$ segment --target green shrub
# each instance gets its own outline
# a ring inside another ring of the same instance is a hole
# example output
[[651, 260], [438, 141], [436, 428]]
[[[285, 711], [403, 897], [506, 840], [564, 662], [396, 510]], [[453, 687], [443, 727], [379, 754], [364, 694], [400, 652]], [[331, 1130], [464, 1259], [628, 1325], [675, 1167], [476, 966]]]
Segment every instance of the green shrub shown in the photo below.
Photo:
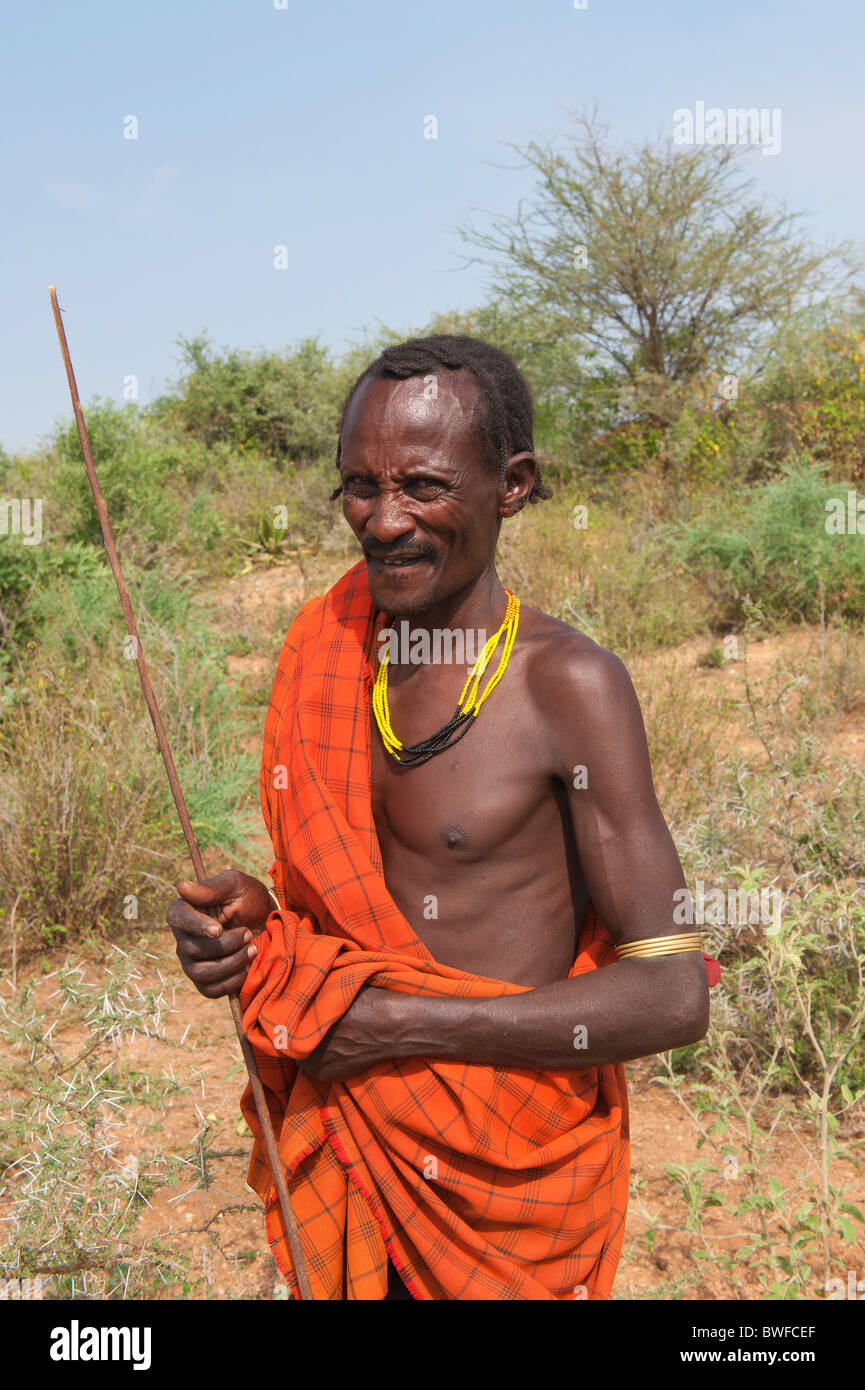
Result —
[[105, 569], [103, 558], [92, 546], [79, 542], [71, 542], [62, 547], [45, 543], [35, 546], [24, 547], [15, 540], [0, 543], [0, 611], [2, 618], [0, 625], [0, 673], [20, 661], [20, 653], [26, 643], [33, 640], [41, 625], [39, 609], [42, 595], [51, 592], [71, 578], [87, 582], [95, 581]]
[[[103, 933], [128, 929], [122, 906], [130, 894], [139, 900], [141, 917], [160, 908], [175, 866], [183, 854], [183, 842], [127, 642], [113, 580], [104, 563], [99, 574], [76, 575], [41, 591], [30, 612], [40, 639], [37, 652], [27, 657], [0, 720], [0, 899], [9, 911], [17, 894], [19, 915], [34, 938], [92, 929]], [[241, 857], [247, 852], [247, 811], [256, 782], [256, 757], [242, 750], [251, 715], [234, 705], [224, 674], [229, 640], [209, 626], [207, 610], [193, 604], [189, 589], [167, 581], [158, 570], [140, 576], [133, 574], [139, 629], [194, 827], [202, 845]]]
[[305, 463], [335, 451], [339, 407], [348, 384], [345, 371], [334, 364], [328, 351], [309, 338], [282, 353], [229, 351], [216, 356], [204, 337], [179, 340], [185, 372], [174, 391], [157, 403], [152, 412], [208, 446], [218, 442], [258, 449], [277, 464]]
[[755, 381], [747, 409], [762, 416], [766, 425], [767, 456], [779, 463], [789, 452], [806, 451], [825, 464], [829, 478], [860, 483], [865, 479], [865, 318], [860, 308], [824, 306], [795, 316], [777, 336], [764, 374]]
[[769, 622], [818, 621], [822, 612], [860, 623], [865, 610], [865, 551], [861, 536], [827, 534], [827, 500], [839, 496], [839, 486], [828, 483], [819, 467], [803, 460], [788, 464], [781, 476], [735, 497], [723, 498], [707, 505], [701, 516], [690, 522], [670, 525], [663, 531], [675, 560], [696, 576], [712, 599], [716, 631], [743, 625], [749, 596], [757, 601]]

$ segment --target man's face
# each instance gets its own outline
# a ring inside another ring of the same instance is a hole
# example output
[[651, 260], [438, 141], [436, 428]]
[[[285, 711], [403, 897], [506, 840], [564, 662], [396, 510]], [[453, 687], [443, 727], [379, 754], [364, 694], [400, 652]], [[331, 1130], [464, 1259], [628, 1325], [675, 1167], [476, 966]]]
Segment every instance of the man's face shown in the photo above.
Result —
[[484, 446], [478, 426], [482, 403], [476, 382], [469, 372], [463, 371], [399, 380], [384, 378], [368, 380], [358, 391], [347, 413], [341, 438], [341, 473], [344, 515], [361, 544], [366, 559], [369, 586], [377, 608], [390, 616], [419, 614], [455, 594], [476, 579], [494, 560], [500, 518], [498, 480], [484, 464]]

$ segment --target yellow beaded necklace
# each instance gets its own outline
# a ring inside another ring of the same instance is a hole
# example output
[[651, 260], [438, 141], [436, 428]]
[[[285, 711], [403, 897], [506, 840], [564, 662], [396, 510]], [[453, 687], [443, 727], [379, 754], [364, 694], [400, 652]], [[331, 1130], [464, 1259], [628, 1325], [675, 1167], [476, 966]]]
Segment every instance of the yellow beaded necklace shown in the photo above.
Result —
[[[520, 603], [514, 594], [507, 590], [508, 602], [505, 617], [499, 629], [487, 642], [471, 670], [461, 693], [455, 713], [449, 721], [433, 735], [413, 745], [404, 745], [395, 733], [391, 723], [387, 696], [389, 648], [385, 650], [377, 671], [372, 694], [373, 710], [385, 750], [403, 766], [417, 766], [449, 747], [465, 735], [484, 702], [501, 679], [508, 664], [517, 633]], [[497, 668], [479, 695], [480, 682], [503, 636], [504, 644]]]

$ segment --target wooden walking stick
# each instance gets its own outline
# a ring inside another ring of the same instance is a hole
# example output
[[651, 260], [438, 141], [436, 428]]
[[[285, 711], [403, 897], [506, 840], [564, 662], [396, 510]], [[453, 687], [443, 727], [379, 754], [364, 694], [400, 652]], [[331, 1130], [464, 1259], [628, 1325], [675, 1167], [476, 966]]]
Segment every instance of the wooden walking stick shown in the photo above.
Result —
[[[97, 477], [55, 288], [50, 285], [49, 295], [64, 363], [86, 471], [92, 492], [110, 565], [116, 582], [128, 633], [132, 637], [141, 685], [198, 883], [204, 880], [205, 872], [200, 850], [193, 830], [146, 663], [127, 589], [122, 573], [109, 516]], [[284, 1222], [302, 1300], [311, 1302], [313, 1298], [284, 1170], [253, 1050], [243, 1030], [241, 1009], [237, 995], [230, 995], [230, 1006], [248, 1075]]]

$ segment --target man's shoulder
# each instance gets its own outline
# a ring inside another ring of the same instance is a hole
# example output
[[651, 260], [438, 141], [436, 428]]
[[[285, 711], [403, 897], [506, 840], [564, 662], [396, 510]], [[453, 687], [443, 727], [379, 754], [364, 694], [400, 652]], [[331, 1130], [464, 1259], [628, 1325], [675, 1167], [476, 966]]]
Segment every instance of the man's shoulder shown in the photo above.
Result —
[[352, 607], [359, 607], [366, 611], [370, 606], [370, 599], [365, 577], [365, 562], [361, 561], [355, 564], [324, 592], [311, 597], [302, 603], [291, 621], [285, 641], [286, 647], [290, 649], [296, 646], [300, 638], [306, 634], [319, 630], [330, 617], [338, 618], [349, 613]]
[[586, 725], [600, 719], [632, 712], [636, 701], [630, 676], [624, 663], [617, 655], [601, 646], [585, 633], [570, 624], [538, 610], [523, 608], [520, 625], [526, 659], [526, 675], [529, 692], [536, 707], [556, 724], [560, 718], [573, 720], [576, 713]]
[[297, 652], [303, 643], [305, 637], [312, 631], [320, 627], [325, 600], [325, 595], [318, 595], [304, 601], [294, 614], [284, 638], [278, 665], [284, 666]]

